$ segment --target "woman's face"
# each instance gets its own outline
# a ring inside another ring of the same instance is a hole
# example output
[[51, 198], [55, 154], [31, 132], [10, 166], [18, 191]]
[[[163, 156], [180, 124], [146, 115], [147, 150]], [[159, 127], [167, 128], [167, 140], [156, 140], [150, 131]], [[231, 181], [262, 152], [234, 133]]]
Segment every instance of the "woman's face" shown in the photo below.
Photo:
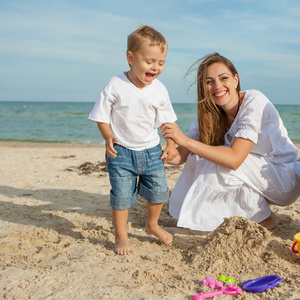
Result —
[[211, 96], [215, 104], [221, 107], [226, 111], [230, 109], [237, 104], [238, 100], [238, 94], [236, 90], [236, 86], [238, 85], [238, 76], [237, 74], [233, 76], [231, 72], [226, 65], [220, 62], [216, 62], [211, 65], [207, 68], [206, 78], [205, 79], [206, 85], [208, 92]]

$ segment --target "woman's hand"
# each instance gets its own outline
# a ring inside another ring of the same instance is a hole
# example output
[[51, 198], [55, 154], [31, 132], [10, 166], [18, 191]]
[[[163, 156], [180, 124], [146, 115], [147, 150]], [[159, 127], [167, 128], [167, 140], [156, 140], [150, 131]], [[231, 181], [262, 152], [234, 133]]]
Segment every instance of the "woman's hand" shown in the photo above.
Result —
[[[184, 154], [178, 157], [182, 157], [180, 161], [185, 161], [187, 153], [191, 152], [201, 157], [218, 165], [235, 170], [242, 164], [250, 152], [252, 148], [254, 143], [250, 140], [239, 137], [236, 137], [230, 147], [220, 146], [215, 146], [207, 145], [195, 140], [191, 139], [184, 135], [176, 123], [166, 123], [161, 127], [162, 133], [164, 138], [170, 138], [174, 140], [181, 148], [186, 149]], [[179, 164], [176, 160], [169, 162], [171, 164]]]
[[180, 129], [178, 125], [175, 123], [166, 123], [161, 126], [161, 128], [162, 134], [165, 139], [170, 138], [178, 145], [182, 145], [184, 146], [185, 141], [186, 143], [187, 138]]

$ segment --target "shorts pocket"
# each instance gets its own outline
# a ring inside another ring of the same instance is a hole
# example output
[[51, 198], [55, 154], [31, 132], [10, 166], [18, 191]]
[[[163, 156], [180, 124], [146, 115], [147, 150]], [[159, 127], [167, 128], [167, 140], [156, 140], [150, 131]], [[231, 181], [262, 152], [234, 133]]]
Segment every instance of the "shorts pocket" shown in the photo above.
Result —
[[110, 179], [112, 190], [111, 189], [112, 194], [116, 197], [123, 198], [131, 197], [134, 193], [134, 190], [135, 182], [133, 182], [132, 176], [128, 175], [129, 176], [119, 177], [110, 177]]

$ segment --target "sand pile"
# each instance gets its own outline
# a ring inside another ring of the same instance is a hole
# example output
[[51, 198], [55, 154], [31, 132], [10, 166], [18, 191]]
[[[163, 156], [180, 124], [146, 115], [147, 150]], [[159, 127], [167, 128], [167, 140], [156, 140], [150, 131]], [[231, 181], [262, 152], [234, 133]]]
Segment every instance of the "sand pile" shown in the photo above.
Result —
[[[191, 249], [190, 262], [196, 268], [205, 274], [216, 278], [220, 275], [235, 279], [235, 285], [239, 285], [244, 281], [268, 275], [278, 275], [287, 283], [295, 287], [299, 287], [300, 293], [300, 278], [294, 275], [290, 276], [295, 268], [299, 269], [299, 257], [295, 255], [291, 250], [292, 242], [283, 240], [273, 236], [271, 232], [256, 223], [241, 217], [232, 217], [225, 220], [216, 230], [209, 234], [205, 240], [199, 245], [195, 249]], [[274, 296], [274, 292], [279, 297], [276, 299], [285, 299], [289, 289], [280, 292], [275, 288], [264, 293]], [[210, 291], [206, 288], [202, 287], [202, 291]], [[252, 294], [257, 296], [262, 294]]]

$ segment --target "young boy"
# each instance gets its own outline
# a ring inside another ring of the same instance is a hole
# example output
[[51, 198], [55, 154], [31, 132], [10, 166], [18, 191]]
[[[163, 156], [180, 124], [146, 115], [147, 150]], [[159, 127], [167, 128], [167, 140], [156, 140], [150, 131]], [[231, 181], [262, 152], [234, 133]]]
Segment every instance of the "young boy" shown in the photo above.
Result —
[[128, 36], [127, 45], [127, 59], [130, 70], [110, 79], [103, 89], [88, 118], [96, 123], [105, 141], [106, 149], [106, 159], [111, 183], [110, 202], [112, 209], [113, 224], [115, 229], [115, 253], [122, 255], [136, 253], [129, 244], [127, 232], [128, 209], [132, 207], [136, 201], [137, 193], [147, 200], [147, 217], [146, 230], [154, 235], [163, 243], [170, 244], [173, 239], [172, 235], [158, 225], [158, 220], [164, 203], [168, 201], [169, 195], [163, 162], [172, 160], [176, 155], [176, 149], [173, 140], [167, 138], [167, 145], [163, 153], [160, 143], [160, 139], [157, 128], [166, 123], [173, 123], [177, 119], [171, 104], [168, 93], [165, 87], [157, 78], [163, 70], [167, 52], [167, 43], [164, 37], [151, 26], [142, 26]]

